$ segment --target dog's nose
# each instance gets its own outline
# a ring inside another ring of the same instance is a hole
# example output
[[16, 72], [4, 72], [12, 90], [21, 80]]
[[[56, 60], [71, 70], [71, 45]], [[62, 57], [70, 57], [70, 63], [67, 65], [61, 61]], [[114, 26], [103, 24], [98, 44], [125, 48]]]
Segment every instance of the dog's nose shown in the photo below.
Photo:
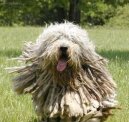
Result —
[[61, 46], [60, 49], [62, 52], [66, 52], [68, 48], [69, 47], [63, 46]]

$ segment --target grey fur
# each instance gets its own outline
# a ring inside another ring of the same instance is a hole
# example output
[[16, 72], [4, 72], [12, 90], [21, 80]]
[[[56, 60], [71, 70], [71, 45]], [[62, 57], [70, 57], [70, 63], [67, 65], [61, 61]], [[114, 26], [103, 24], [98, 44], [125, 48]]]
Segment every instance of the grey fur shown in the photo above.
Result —
[[[14, 80], [13, 85], [14, 83], [14, 90], [19, 94], [29, 93], [32, 94], [33, 101], [37, 114], [42, 117], [44, 122], [89, 122], [93, 122], [104, 121], [107, 116], [110, 115], [110, 110], [116, 107], [117, 103], [115, 99], [116, 95], [116, 85], [106, 67], [106, 60], [95, 52], [94, 45], [90, 42], [86, 31], [74, 24], [66, 22], [66, 23], [51, 25], [49, 27], [45, 28], [43, 32], [39, 37], [35, 43], [27, 43], [22, 54], [18, 59], [24, 62], [26, 62], [26, 66], [18, 67], [11, 68], [11, 72], [17, 72], [18, 76]], [[64, 72], [59, 72], [55, 69], [60, 56], [59, 47], [64, 46], [68, 46], [68, 54], [69, 58], [67, 67]]]

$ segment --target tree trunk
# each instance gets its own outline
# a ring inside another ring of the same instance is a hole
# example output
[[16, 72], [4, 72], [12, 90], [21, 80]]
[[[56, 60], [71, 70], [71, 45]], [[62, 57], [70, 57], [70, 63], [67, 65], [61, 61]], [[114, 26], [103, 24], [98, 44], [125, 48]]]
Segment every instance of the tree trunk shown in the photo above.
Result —
[[57, 12], [57, 22], [61, 23], [62, 22], [66, 19], [66, 14], [67, 16], [66, 10], [62, 7], [57, 6], [56, 8]]
[[69, 21], [71, 21], [78, 24], [80, 23], [80, 11], [79, 4], [79, 0], [68, 0], [70, 1], [69, 12]]

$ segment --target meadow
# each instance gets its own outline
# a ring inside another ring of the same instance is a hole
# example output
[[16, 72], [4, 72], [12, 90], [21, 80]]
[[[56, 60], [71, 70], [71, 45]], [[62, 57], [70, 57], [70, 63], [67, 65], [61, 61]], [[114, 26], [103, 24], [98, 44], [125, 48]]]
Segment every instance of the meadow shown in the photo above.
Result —
[[[0, 122], [36, 122], [37, 118], [36, 114], [35, 114], [31, 100], [31, 97], [28, 95], [22, 96], [18, 96], [13, 92], [12, 87], [11, 80], [14, 75], [10, 74], [9, 75], [5, 69], [7, 67], [11, 67], [16, 65], [20, 65], [20, 63], [13, 60], [11, 60], [11, 58], [18, 57], [21, 53], [21, 51], [25, 41], [35, 41], [37, 37], [42, 31], [42, 27], [0, 27]], [[114, 79], [118, 85], [118, 91], [117, 89], [118, 94], [117, 98], [119, 102], [119, 106], [123, 109], [115, 111], [114, 112], [115, 115], [109, 118], [107, 122], [129, 122], [129, 29], [124, 29], [106, 28], [102, 27], [104, 28], [98, 28], [88, 29], [89, 35], [91, 39], [96, 46], [96, 49], [98, 53], [109, 60], [108, 67]]]

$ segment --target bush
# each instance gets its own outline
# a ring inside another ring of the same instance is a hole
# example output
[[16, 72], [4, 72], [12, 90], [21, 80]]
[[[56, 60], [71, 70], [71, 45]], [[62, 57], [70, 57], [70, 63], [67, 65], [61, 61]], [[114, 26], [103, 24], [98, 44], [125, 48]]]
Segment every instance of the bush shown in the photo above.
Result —
[[58, 0], [23, 0], [15, 0], [12, 2], [11, 2], [8, 0], [2, 0], [4, 1], [0, 1], [0, 25], [7, 25], [9, 26], [18, 24], [19, 25], [42, 25], [47, 22], [47, 23], [57, 21], [61, 21], [66, 18], [67, 10], [67, 6], [68, 1], [66, 0], [65, 1], [63, 0], [62, 1]]
[[107, 4], [102, 1], [97, 2], [93, 1], [91, 2], [86, 2], [88, 3], [83, 5], [86, 5], [81, 8], [83, 8], [82, 15], [82, 22], [87, 23], [90, 25], [104, 25], [113, 15], [114, 17], [115, 11], [115, 10], [113, 6], [109, 4]]
[[128, 26], [129, 28], [129, 4], [122, 6], [120, 6], [116, 9], [116, 13], [114, 17], [112, 17], [109, 21], [109, 23], [107, 23], [108, 25], [113, 26], [126, 26], [127, 27]]
[[[57, 22], [62, 22], [63, 20], [67, 20], [69, 17], [69, 0], [21, 0], [14, 0], [10, 2], [10, 0], [0, 0], [0, 26], [3, 25], [9, 25], [7, 26], [16, 25], [43, 25], [44, 23]], [[80, 4], [79, 5], [81, 12], [81, 22], [82, 24], [91, 25], [103, 25], [108, 23], [108, 25], [115, 25], [120, 26], [125, 25], [123, 26], [129, 25], [129, 5], [124, 5], [128, 3], [129, 3], [128, 0], [80, 0]]]

